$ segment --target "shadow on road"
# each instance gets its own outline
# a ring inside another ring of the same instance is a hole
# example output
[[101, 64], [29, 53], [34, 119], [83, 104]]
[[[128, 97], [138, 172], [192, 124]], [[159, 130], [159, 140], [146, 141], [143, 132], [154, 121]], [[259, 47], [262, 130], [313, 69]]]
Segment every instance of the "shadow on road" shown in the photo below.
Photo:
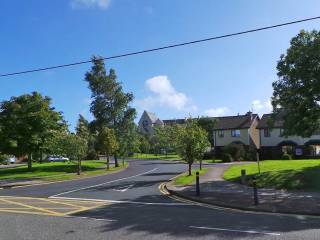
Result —
[[[106, 232], [120, 230], [124, 230], [129, 233], [145, 232], [152, 235], [159, 234], [164, 234], [182, 238], [207, 236], [207, 235], [225, 239], [232, 239], [245, 237], [248, 233], [230, 232], [224, 232], [190, 228], [190, 226], [201, 226], [219, 228], [225, 228], [243, 231], [253, 230], [265, 232], [270, 232], [285, 233], [295, 231], [318, 229], [320, 222], [320, 218], [312, 218], [289, 216], [281, 216], [262, 214], [255, 214], [218, 210], [211, 209], [188, 205], [178, 205], [165, 206], [121, 203], [111, 205], [79, 214], [76, 215], [103, 219], [116, 220], [113, 222], [109, 222], [98, 229], [102, 232]], [[250, 234], [250, 238], [261, 237], [261, 234]], [[137, 202], [142, 202], [146, 200], [144, 197], [133, 200]], [[148, 196], [157, 198], [160, 196]]]

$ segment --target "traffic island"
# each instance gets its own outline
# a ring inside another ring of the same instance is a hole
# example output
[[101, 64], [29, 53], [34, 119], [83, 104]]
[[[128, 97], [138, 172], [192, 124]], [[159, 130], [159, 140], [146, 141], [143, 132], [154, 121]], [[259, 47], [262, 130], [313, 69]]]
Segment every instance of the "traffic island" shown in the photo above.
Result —
[[166, 184], [164, 186], [170, 194], [184, 199], [216, 206], [241, 210], [249, 211], [292, 214], [320, 216], [320, 192], [314, 192], [290, 191], [271, 189], [257, 189], [258, 205], [257, 205], [254, 196], [254, 191], [253, 187], [226, 181], [222, 177], [224, 171], [231, 165], [225, 165], [217, 166], [213, 167], [210, 167], [204, 175], [200, 177], [200, 196], [197, 196], [195, 183], [182, 186], [180, 185], [176, 185], [174, 179]]

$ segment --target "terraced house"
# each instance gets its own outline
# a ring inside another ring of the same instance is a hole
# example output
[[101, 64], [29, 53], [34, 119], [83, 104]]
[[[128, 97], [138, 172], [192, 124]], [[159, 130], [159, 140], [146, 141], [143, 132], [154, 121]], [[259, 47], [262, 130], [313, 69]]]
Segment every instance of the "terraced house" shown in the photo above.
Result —
[[241, 115], [221, 117], [215, 117], [216, 122], [213, 133], [214, 145], [215, 152], [219, 155], [223, 147], [230, 144], [242, 144], [247, 148], [251, 147], [255, 149], [259, 149], [260, 145], [259, 136], [259, 132], [256, 128], [260, 120], [258, 115], [248, 111], [245, 115]]
[[298, 136], [289, 136], [287, 137], [283, 136], [283, 119], [281, 114], [279, 114], [275, 117], [274, 121], [271, 121], [271, 114], [264, 114], [261, 119], [257, 127], [259, 131], [260, 141], [261, 146], [260, 155], [261, 159], [280, 159], [284, 153], [292, 154], [296, 158], [311, 158], [320, 157], [320, 132], [316, 133], [309, 138], [305, 138]]

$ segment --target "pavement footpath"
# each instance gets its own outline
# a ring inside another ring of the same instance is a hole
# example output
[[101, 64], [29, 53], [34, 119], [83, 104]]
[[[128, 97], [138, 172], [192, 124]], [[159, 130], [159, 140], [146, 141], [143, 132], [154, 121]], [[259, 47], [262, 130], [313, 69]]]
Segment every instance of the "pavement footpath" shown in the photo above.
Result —
[[165, 186], [169, 193], [186, 199], [222, 207], [234, 208], [244, 210], [280, 213], [298, 214], [305, 215], [320, 215], [320, 193], [316, 192], [311, 192], [291, 191], [262, 188], [258, 190], [259, 204], [256, 206], [254, 205], [253, 188], [248, 186], [237, 183], [226, 181], [223, 178], [223, 173], [231, 166], [226, 164], [221, 164], [213, 167], [209, 167], [208, 171], [204, 175], [200, 177], [200, 196], [196, 197], [196, 190], [195, 185], [179, 186], [174, 185], [174, 181], [169, 182]]

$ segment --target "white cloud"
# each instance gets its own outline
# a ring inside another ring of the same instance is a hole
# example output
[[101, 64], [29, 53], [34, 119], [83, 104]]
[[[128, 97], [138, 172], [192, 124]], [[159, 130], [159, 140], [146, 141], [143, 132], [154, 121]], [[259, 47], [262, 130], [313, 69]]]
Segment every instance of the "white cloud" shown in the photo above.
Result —
[[272, 111], [272, 105], [270, 100], [264, 101], [264, 102], [260, 100], [256, 100], [252, 101], [252, 108], [253, 112], [264, 113], [268, 113]]
[[193, 104], [191, 99], [186, 96], [186, 94], [177, 91], [173, 86], [167, 76], [156, 76], [145, 81], [146, 86], [148, 90], [153, 94], [141, 100], [137, 100], [137, 104], [146, 109], [149, 109], [156, 106], [169, 107], [175, 109], [179, 111], [196, 111], [197, 107]]
[[204, 111], [205, 115], [211, 117], [216, 117], [223, 116], [227, 115], [230, 111], [230, 109], [226, 107], [219, 107], [217, 108], [212, 108]]
[[71, 0], [71, 6], [73, 9], [86, 8], [97, 8], [106, 9], [110, 6], [111, 0]]

